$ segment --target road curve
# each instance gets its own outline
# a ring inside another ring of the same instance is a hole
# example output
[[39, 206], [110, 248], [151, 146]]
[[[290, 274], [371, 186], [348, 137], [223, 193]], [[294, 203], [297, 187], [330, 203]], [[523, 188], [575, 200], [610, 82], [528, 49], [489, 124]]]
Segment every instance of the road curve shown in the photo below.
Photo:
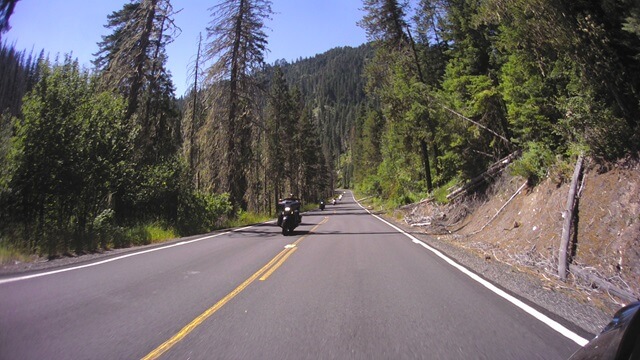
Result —
[[348, 191], [339, 204], [306, 214], [294, 236], [283, 237], [273, 222], [218, 235], [198, 238], [191, 242], [174, 242], [170, 247], [132, 253], [90, 266], [30, 277], [0, 279], [0, 359], [246, 359], [566, 359], [580, 347], [577, 343], [493, 292], [436, 255], [362, 209]]

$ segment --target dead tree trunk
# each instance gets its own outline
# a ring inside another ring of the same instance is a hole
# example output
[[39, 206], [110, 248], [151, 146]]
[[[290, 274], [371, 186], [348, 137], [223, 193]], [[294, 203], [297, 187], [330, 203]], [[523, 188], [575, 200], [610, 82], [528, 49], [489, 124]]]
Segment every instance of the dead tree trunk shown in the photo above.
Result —
[[448, 200], [453, 201], [459, 197], [466, 194], [475, 189], [481, 185], [487, 182], [498, 174], [503, 170], [514, 160], [521, 154], [517, 151], [491, 165], [485, 172], [470, 180], [464, 185], [454, 190], [446, 196]]
[[563, 212], [564, 220], [560, 245], [559, 247], [558, 270], [558, 274], [562, 280], [566, 280], [569, 261], [567, 254], [569, 247], [571, 230], [571, 226], [573, 222], [573, 218], [575, 214], [575, 210], [576, 196], [580, 179], [582, 173], [583, 157], [581, 154], [577, 160], [572, 179], [567, 200], [565, 211]]

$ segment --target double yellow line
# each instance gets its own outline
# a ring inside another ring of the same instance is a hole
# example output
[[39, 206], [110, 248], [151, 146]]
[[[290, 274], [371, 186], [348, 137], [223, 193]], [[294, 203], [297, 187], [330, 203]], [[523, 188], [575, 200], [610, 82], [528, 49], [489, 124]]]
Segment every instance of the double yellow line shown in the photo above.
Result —
[[[146, 360], [158, 359], [163, 354], [176, 344], [182, 340], [197, 327], [241, 292], [257, 279], [264, 281], [284, 263], [297, 249], [298, 245], [307, 235], [301, 237], [292, 244], [288, 245], [264, 266], [232, 291], [211, 307], [197, 317], [173, 336], [141, 359]], [[321, 225], [327, 222], [329, 218], [325, 217], [321, 222], [311, 229], [309, 233], [313, 232]]]
[[286, 248], [273, 259], [272, 261], [277, 259], [280, 258], [280, 260], [262, 275], [259, 279], [260, 281], [264, 281], [265, 280], [278, 268], [284, 263], [291, 254], [297, 250], [297, 246], [293, 245], [291, 246]]

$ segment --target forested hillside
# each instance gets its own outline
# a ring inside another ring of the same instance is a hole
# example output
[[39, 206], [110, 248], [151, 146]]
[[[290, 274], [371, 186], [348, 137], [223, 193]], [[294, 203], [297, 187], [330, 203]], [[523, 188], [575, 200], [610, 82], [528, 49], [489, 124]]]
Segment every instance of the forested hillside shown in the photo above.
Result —
[[533, 185], [550, 173], [560, 179], [568, 179], [577, 155], [584, 154], [602, 163], [630, 155], [635, 157], [640, 143], [638, 117], [640, 77], [640, 7], [634, 1], [562, 1], [538, 0], [516, 1], [488, 0], [477, 1], [421, 0], [410, 6], [405, 2], [392, 0], [364, 0], [366, 14], [361, 23], [377, 52], [366, 68], [368, 108], [357, 124], [351, 147], [356, 187], [366, 193], [388, 200], [392, 206], [410, 202], [433, 193], [440, 194], [455, 183], [462, 183], [484, 172], [489, 165], [510, 154], [522, 154], [511, 168], [513, 172], [528, 178]]
[[328, 165], [332, 170], [336, 170], [339, 175], [337, 186], [350, 187], [350, 183], [352, 167], [338, 160], [347, 154], [350, 147], [349, 139], [359, 114], [365, 103], [365, 81], [363, 73], [366, 62], [373, 57], [373, 48], [366, 44], [356, 48], [345, 47], [335, 48], [326, 52], [307, 59], [301, 59], [290, 64], [281, 61], [276, 63], [282, 70], [289, 83], [298, 88], [302, 95], [304, 102], [310, 106], [313, 111], [313, 116], [318, 128], [323, 151], [326, 158], [331, 160]]
[[[70, 55], [51, 56], [44, 49], [36, 56], [3, 43], [0, 58], [2, 119], [0, 157], [2, 164], [0, 183], [0, 245], [51, 256], [146, 243], [158, 238], [206, 232], [250, 213], [273, 214], [277, 200], [292, 192], [309, 204], [331, 195], [336, 182], [336, 159], [349, 148], [345, 136], [354, 125], [357, 107], [364, 99], [362, 71], [370, 47], [338, 48], [312, 58], [291, 63], [264, 64], [264, 54], [268, 45], [262, 22], [271, 14], [270, 1], [222, 1], [212, 8], [210, 28], [194, 50], [195, 60], [191, 71], [192, 85], [186, 97], [177, 99], [167, 64], [166, 46], [177, 34], [173, 7], [170, 0], [142, 0], [125, 3], [122, 8], [106, 16], [106, 27], [110, 32], [98, 42], [93, 69], [83, 69]], [[2, 8], [3, 25], [12, 13]]]

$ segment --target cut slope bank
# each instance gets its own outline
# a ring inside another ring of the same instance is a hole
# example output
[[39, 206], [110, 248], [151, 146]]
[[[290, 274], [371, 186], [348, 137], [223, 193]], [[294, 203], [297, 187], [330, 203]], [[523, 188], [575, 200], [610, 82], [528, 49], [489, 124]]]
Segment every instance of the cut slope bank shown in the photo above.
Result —
[[406, 222], [421, 232], [435, 236], [439, 240], [469, 249], [488, 262], [503, 262], [540, 277], [549, 289], [565, 292], [606, 312], [616, 311], [619, 306], [640, 296], [640, 167], [637, 162], [624, 162], [616, 165], [604, 172], [596, 167], [588, 168], [585, 172], [582, 191], [578, 204], [578, 223], [571, 274], [567, 282], [562, 282], [557, 275], [557, 259], [563, 220], [562, 214], [567, 198], [569, 183], [559, 183], [550, 177], [534, 188], [528, 187], [522, 178], [503, 175], [492, 184], [485, 193], [467, 198], [445, 206], [427, 202], [408, 207], [402, 210]]

